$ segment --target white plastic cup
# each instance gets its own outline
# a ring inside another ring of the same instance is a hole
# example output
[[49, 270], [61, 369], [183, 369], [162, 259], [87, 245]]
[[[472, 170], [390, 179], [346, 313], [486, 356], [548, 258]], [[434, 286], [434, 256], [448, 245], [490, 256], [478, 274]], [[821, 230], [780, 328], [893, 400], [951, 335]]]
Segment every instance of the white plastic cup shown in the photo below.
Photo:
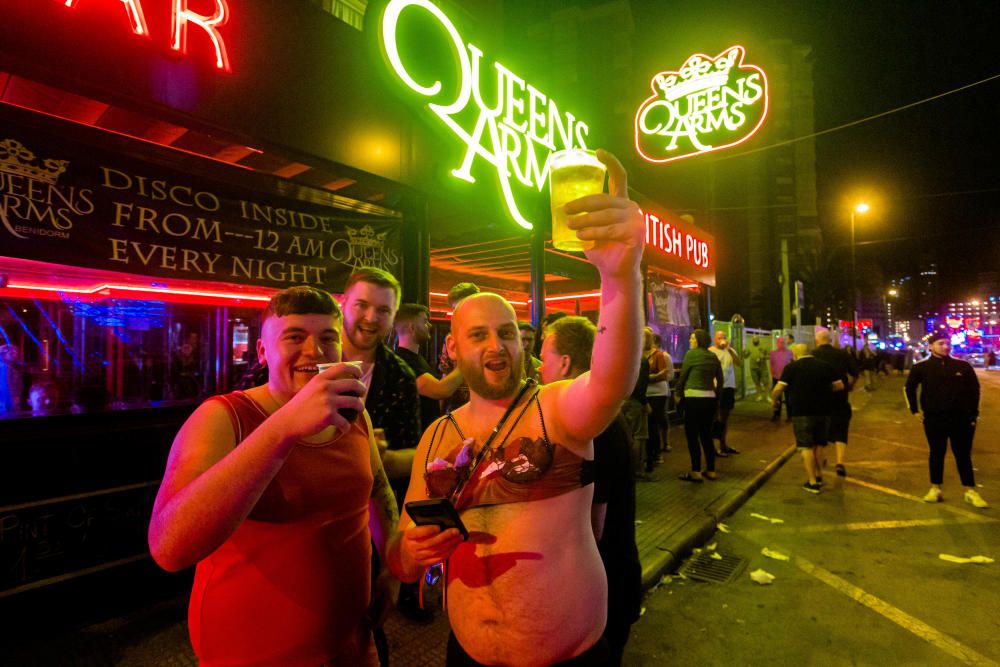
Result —
[[569, 217], [564, 210], [565, 203], [593, 194], [603, 193], [606, 166], [598, 160], [594, 152], [583, 149], [567, 149], [550, 154], [549, 161], [550, 196], [552, 222], [552, 242], [556, 249], [567, 251], [580, 251], [592, 248], [595, 242], [580, 240], [577, 236], [576, 230], [569, 229], [567, 222]]

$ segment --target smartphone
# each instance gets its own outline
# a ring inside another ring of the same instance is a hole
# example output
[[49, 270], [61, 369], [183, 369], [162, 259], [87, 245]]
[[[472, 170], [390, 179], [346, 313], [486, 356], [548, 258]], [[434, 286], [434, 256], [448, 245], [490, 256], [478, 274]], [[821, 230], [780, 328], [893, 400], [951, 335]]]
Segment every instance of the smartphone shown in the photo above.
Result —
[[458, 529], [464, 539], [468, 540], [469, 534], [454, 506], [447, 498], [438, 498], [405, 503], [405, 508], [407, 513], [416, 525], [437, 525], [443, 529], [454, 528]]
[[[354, 409], [346, 408], [342, 408], [337, 411], [344, 419], [350, 423], [352, 423], [357, 419], [358, 411]], [[334, 363], [321, 363], [317, 365], [317, 370], [321, 373], [327, 369], [335, 365]], [[341, 363], [354, 366], [360, 370], [362, 369], [362, 361], [345, 361]], [[346, 392], [344, 395], [357, 395], [357, 394]]]

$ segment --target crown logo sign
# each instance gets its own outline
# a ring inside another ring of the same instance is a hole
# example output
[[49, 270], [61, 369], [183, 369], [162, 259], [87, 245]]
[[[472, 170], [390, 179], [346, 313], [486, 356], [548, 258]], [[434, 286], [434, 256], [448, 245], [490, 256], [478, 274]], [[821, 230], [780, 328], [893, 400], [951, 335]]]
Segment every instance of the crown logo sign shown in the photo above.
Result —
[[735, 47], [717, 56], [715, 59], [699, 54], [691, 55], [677, 73], [662, 73], [655, 78], [655, 84], [663, 93], [666, 100], [673, 101], [699, 91], [725, 85], [728, 81], [730, 72], [740, 54], [740, 47]]
[[352, 246], [359, 247], [383, 248], [388, 231], [379, 234], [375, 234], [374, 229], [367, 225], [360, 229], [348, 228], [349, 241]]
[[0, 171], [12, 174], [26, 176], [33, 179], [55, 185], [60, 175], [64, 173], [69, 163], [68, 160], [45, 159], [42, 166], [32, 164], [35, 160], [34, 154], [18, 141], [8, 138], [0, 142]]

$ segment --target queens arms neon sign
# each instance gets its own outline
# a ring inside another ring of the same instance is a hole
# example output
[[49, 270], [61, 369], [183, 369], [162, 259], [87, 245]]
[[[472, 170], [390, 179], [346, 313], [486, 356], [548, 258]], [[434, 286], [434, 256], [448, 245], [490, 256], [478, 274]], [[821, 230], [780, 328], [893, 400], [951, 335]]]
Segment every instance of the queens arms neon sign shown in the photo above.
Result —
[[[215, 7], [212, 15], [203, 15], [188, 9], [188, 0], [172, 0], [171, 48], [177, 52], [186, 54], [189, 25], [195, 25], [203, 31], [212, 44], [215, 52], [215, 67], [226, 72], [232, 72], [224, 39], [219, 29], [228, 22], [230, 14], [227, 0], [211, 0]], [[151, 35], [143, 9], [142, 0], [113, 0], [122, 3], [122, 9], [128, 20], [133, 34], [147, 38]], [[63, 0], [64, 6], [73, 9], [84, 3], [93, 2], [108, 2], [112, 0]]]
[[663, 71], [656, 74], [651, 81], [652, 95], [640, 105], [635, 118], [635, 146], [640, 155], [649, 162], [663, 163], [739, 145], [755, 134], [763, 124], [768, 110], [768, 83], [764, 71], [758, 67], [744, 63], [745, 49], [741, 46], [733, 46], [713, 58], [700, 53], [690, 56], [678, 71]]
[[[441, 9], [427, 0], [390, 0], [382, 16], [379, 31], [380, 47], [393, 72], [412, 91], [429, 100], [426, 105], [466, 147], [462, 164], [451, 172], [455, 177], [475, 184], [472, 169], [477, 158], [489, 164], [495, 172], [510, 215], [520, 226], [530, 230], [533, 225], [520, 211], [517, 193], [533, 189], [541, 191], [548, 178], [547, 158], [551, 151], [566, 148], [585, 148], [590, 127], [571, 113], [561, 111], [552, 99], [499, 62], [493, 61], [491, 74], [483, 69], [483, 51], [471, 43], [465, 42], [453, 23]], [[407, 36], [407, 21], [419, 18], [425, 25], [428, 18], [437, 26], [436, 33], [455, 56], [459, 78], [454, 93], [444, 97], [442, 80], [421, 81], [412, 72], [417, 69], [412, 62], [407, 66], [408, 57], [416, 58], [423, 46], [414, 39], [405, 40], [414, 45], [409, 49], [402, 42]], [[489, 84], [486, 92], [480, 87]]]

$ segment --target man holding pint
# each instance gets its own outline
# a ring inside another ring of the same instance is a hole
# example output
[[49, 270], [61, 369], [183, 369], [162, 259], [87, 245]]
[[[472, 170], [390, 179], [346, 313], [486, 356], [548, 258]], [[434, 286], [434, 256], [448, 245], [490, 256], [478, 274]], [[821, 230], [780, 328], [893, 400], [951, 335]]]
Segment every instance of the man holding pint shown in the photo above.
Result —
[[524, 380], [523, 354], [515, 311], [501, 296], [483, 293], [466, 298], [456, 306], [446, 346], [470, 386], [470, 403], [434, 423], [424, 434], [416, 453], [406, 503], [436, 498], [451, 498], [469, 535], [466, 541], [458, 529], [414, 524], [405, 511], [400, 524], [402, 538], [390, 553], [390, 568], [404, 581], [416, 581], [428, 566], [445, 561], [447, 606], [453, 632], [448, 649], [448, 665], [553, 665], [572, 659], [574, 665], [607, 664], [609, 651], [601, 639], [606, 620], [607, 581], [590, 522], [593, 493], [593, 438], [607, 428], [635, 384], [641, 350], [641, 262], [644, 228], [638, 205], [628, 200], [625, 170], [611, 154], [598, 150], [597, 157], [609, 167], [610, 194], [589, 194], [564, 206], [579, 240], [595, 242], [585, 255], [601, 274], [602, 303], [590, 372], [539, 388]]

